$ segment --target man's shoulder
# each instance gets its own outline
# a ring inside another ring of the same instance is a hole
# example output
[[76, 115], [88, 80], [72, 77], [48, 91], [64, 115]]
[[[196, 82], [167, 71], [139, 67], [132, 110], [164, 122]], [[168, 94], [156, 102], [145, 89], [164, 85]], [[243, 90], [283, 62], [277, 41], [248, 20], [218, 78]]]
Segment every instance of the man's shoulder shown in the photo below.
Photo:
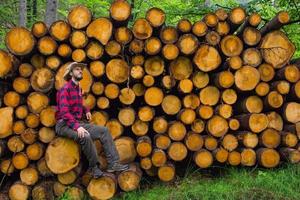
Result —
[[69, 92], [70, 86], [69, 87], [69, 82], [68, 82], [66, 83], [65, 83], [63, 87], [60, 88], [57, 92], [57, 93], [68, 92]]

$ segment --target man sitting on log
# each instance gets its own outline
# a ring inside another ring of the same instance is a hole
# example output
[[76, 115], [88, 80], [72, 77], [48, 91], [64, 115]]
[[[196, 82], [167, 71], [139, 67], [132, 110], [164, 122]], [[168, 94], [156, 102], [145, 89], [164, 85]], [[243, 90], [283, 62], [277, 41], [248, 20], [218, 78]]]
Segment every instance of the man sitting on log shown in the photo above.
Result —
[[82, 71], [86, 64], [82, 63], [73, 62], [67, 66], [64, 76], [64, 80], [69, 81], [56, 93], [57, 109], [56, 116], [57, 122], [55, 129], [58, 136], [69, 137], [80, 144], [83, 152], [87, 158], [89, 163], [89, 169], [92, 173], [94, 178], [102, 177], [103, 173], [99, 167], [99, 163], [96, 149], [92, 140], [99, 139], [103, 145], [108, 164], [107, 172], [122, 171], [128, 169], [128, 165], [119, 164], [119, 156], [111, 135], [107, 127], [94, 125], [84, 122], [83, 113], [87, 120], [91, 120], [91, 114], [88, 108], [83, 105], [82, 91], [79, 86], [79, 82], [83, 77], [83, 73]]

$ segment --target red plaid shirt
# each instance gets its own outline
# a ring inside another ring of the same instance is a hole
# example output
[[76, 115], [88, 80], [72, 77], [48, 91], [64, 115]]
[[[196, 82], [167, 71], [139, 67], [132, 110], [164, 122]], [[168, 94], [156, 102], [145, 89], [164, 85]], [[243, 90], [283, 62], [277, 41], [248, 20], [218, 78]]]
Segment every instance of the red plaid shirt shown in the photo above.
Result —
[[76, 131], [79, 127], [79, 123], [78, 121], [82, 119], [83, 112], [84, 113], [88, 113], [90, 109], [84, 106], [83, 105], [82, 91], [80, 87], [74, 83], [71, 78], [70, 82], [69, 80], [59, 91], [58, 90], [56, 95], [57, 107], [56, 117], [57, 121], [62, 119], [62, 120], [66, 121], [67, 125], [71, 128]]

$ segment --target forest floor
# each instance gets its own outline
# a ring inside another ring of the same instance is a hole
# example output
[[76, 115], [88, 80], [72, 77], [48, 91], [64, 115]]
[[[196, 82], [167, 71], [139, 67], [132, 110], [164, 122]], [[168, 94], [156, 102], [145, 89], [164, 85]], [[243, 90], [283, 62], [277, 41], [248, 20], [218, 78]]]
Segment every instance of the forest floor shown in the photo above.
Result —
[[[283, 164], [277, 168], [273, 169], [230, 167], [214, 167], [208, 170], [204, 170], [189, 168], [182, 177], [176, 179], [174, 182], [167, 184], [157, 181], [153, 181], [148, 178], [143, 178], [141, 184], [141, 188], [132, 192], [120, 193], [113, 200], [203, 200], [275, 200], [300, 200], [300, 164]], [[67, 194], [59, 200], [67, 200]]]

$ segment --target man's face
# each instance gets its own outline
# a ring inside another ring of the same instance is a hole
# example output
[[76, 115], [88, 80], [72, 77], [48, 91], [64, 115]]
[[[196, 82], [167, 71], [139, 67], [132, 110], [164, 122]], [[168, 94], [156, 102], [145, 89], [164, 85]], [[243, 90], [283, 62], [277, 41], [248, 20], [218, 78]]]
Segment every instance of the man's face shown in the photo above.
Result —
[[74, 67], [71, 73], [72, 78], [73, 78], [78, 81], [82, 80], [83, 77], [82, 72], [82, 68], [77, 66], [78, 67]]

